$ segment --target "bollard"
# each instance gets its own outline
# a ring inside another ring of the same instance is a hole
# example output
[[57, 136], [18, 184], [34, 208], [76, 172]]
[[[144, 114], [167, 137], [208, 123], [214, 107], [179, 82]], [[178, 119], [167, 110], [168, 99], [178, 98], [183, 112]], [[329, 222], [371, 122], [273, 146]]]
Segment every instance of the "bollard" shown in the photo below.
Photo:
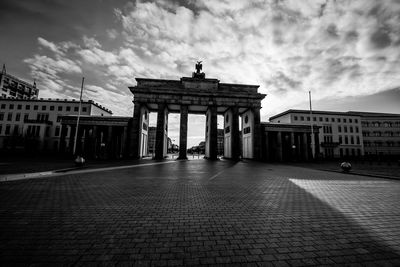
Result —
[[341, 168], [343, 172], [347, 172], [346, 173], [350, 171], [352, 167], [350, 163], [348, 162], [342, 162], [340, 165]]

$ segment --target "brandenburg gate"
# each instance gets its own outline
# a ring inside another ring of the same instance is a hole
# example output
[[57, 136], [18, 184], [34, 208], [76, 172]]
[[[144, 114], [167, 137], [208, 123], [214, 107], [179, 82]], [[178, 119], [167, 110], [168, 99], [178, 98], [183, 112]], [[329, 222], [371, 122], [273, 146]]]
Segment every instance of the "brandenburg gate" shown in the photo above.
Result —
[[[137, 86], [129, 87], [134, 96], [134, 109], [129, 142], [131, 157], [138, 158], [146, 156], [148, 147], [149, 112], [157, 112], [157, 122], [155, 150], [155, 159], [162, 159], [166, 156], [167, 148], [168, 113], [180, 113], [179, 159], [187, 159], [187, 126], [189, 113], [206, 115], [205, 139], [205, 157], [209, 159], [217, 159], [217, 114], [224, 115], [224, 157], [236, 160], [240, 158], [261, 159], [261, 131], [260, 116], [261, 102], [266, 95], [257, 92], [259, 85], [251, 85], [222, 83], [217, 79], [206, 78], [202, 71], [202, 65], [199, 61], [191, 77], [183, 77], [179, 80], [172, 80], [136, 78]], [[239, 127], [239, 118], [241, 122], [241, 131]], [[241, 153], [240, 144], [242, 144], [242, 155]]]

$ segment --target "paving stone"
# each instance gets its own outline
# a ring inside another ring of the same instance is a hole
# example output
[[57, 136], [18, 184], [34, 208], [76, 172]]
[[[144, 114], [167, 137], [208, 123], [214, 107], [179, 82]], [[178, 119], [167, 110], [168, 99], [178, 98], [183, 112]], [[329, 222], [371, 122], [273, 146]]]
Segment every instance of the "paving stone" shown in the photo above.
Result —
[[396, 181], [312, 170], [296, 167], [244, 161], [235, 163], [228, 161], [209, 162], [200, 160], [94, 173], [67, 174], [59, 177], [16, 181], [0, 183], [0, 265], [67, 265], [88, 266], [93, 265], [146, 266], [217, 265], [292, 266], [332, 264], [345, 265], [367, 265], [400, 266], [400, 183]]

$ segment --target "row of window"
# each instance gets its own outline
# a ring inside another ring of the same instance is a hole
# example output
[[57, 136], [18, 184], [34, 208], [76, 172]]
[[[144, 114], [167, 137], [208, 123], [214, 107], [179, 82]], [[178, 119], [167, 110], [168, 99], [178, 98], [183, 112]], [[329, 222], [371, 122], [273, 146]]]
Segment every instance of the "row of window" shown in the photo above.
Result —
[[[344, 136], [344, 144], [355, 144], [355, 143], [359, 145], [360, 144], [360, 140], [359, 136], [356, 136], [356, 139], [354, 139], [354, 136], [350, 136], [350, 139], [348, 136]], [[341, 136], [339, 136], [339, 143], [342, 144], [343, 144], [343, 137]]]
[[[340, 157], [347, 156], [353, 156], [353, 157], [357, 155], [358, 156], [361, 156], [361, 151], [360, 149], [356, 149], [352, 148], [351, 150], [348, 148], [344, 149], [340, 148]], [[351, 151], [351, 155], [350, 153]], [[356, 153], [357, 151], [357, 154]]]
[[[344, 126], [343, 125], [343, 129], [344, 133], [347, 133], [349, 129], [350, 134], [351, 133], [353, 133], [353, 126], [348, 126], [350, 127]], [[354, 132], [357, 133], [359, 132], [359, 129], [356, 125], [354, 128]], [[338, 128], [338, 132], [341, 133], [342, 131], [342, 126], [339, 125]]]
[[372, 142], [370, 141], [364, 141], [364, 146], [367, 147], [382, 147], [386, 146], [387, 147], [391, 147], [400, 146], [400, 141], [396, 142], [392, 141], [385, 141], [387, 142], [377, 141]]
[[[9, 109], [13, 109], [16, 107], [17, 110], [21, 110], [22, 108], [22, 104], [15, 105], [13, 104], [9, 104]], [[40, 107], [42, 111], [46, 111], [48, 106], [44, 105]], [[27, 105], [29, 104], [25, 105], [25, 110], [31, 110], [31, 105]], [[33, 105], [33, 110], [39, 110], [39, 105]], [[56, 110], [55, 109], [55, 106], [49, 106], [49, 110], [52, 111]], [[71, 111], [71, 106], [66, 106], [65, 111]], [[80, 111], [79, 110], [79, 107], [77, 106], [72, 109], [76, 112]], [[57, 109], [59, 111], [63, 111], [63, 106], [58, 106]], [[1, 104], [1, 109], [6, 109], [6, 104]], [[82, 112], [87, 112], [87, 107], [82, 107]]]
[[385, 132], [377, 131], [370, 132], [368, 131], [364, 131], [363, 134], [363, 136], [368, 137], [372, 136], [373, 137], [382, 137], [380, 136], [387, 137], [393, 137], [400, 136], [400, 131], [396, 132], [386, 131]]
[[[49, 121], [49, 114], [47, 113], [37, 113], [36, 121], [42, 122]], [[15, 121], [21, 121], [21, 113], [16, 113], [15, 116]], [[8, 113], [7, 116], [7, 121], [12, 121], [13, 117], [13, 113]], [[29, 119], [29, 114], [27, 113], [25, 113], [23, 119], [23, 121], [25, 121]], [[0, 113], [0, 121], [3, 121], [5, 118], [4, 113]], [[59, 117], [57, 117], [57, 122], [60, 122]]]
[[362, 122], [362, 126], [365, 127], [384, 127], [388, 128], [395, 127], [400, 127], [400, 121], [392, 122], [381, 122], [377, 121], [375, 122]]
[[[321, 122], [325, 121], [326, 122], [336, 122], [341, 123], [343, 120], [343, 123], [347, 123], [347, 121], [350, 123], [358, 123], [358, 119], [346, 118], [333, 118], [333, 117], [329, 119], [328, 117], [322, 118], [324, 117], [319, 117], [315, 116], [315, 118], [313, 115], [313, 121], [317, 121], [317, 119]], [[307, 117], [302, 116], [298, 117], [299, 116], [294, 116], [294, 120], [296, 121], [300, 119], [300, 121], [306, 121], [304, 120], [311, 121], [310, 116], [305, 116]]]
[[[27, 129], [26, 130], [25, 135], [29, 137], [39, 137], [40, 135], [40, 130], [41, 126], [39, 125], [28, 125]], [[4, 126], [4, 135], [20, 135], [19, 126], [20, 125], [10, 125], [8, 124]], [[55, 128], [54, 136], [58, 137], [60, 134], [60, 125]], [[46, 127], [45, 132], [45, 136], [48, 137], [50, 136], [50, 127]], [[0, 135], [2, 135], [3, 133], [3, 125], [0, 125]]]

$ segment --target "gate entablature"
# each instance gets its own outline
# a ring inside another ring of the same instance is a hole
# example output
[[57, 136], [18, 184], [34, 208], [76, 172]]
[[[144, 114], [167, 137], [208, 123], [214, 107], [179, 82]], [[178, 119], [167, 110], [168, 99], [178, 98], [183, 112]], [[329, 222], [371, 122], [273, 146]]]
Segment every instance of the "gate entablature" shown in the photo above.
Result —
[[217, 79], [207, 79], [184, 77], [179, 80], [167, 80], [136, 78], [137, 86], [129, 87], [134, 96], [134, 103], [145, 103], [150, 111], [158, 111], [158, 104], [166, 104], [170, 113], [180, 113], [180, 105], [189, 105], [188, 113], [199, 113], [204, 114], [207, 110], [208, 106], [212, 105], [217, 106], [217, 110], [218, 114], [223, 114], [228, 107], [237, 106], [240, 114], [249, 108], [261, 108], [261, 101], [266, 95], [257, 92], [259, 85], [250, 85], [222, 83]]

